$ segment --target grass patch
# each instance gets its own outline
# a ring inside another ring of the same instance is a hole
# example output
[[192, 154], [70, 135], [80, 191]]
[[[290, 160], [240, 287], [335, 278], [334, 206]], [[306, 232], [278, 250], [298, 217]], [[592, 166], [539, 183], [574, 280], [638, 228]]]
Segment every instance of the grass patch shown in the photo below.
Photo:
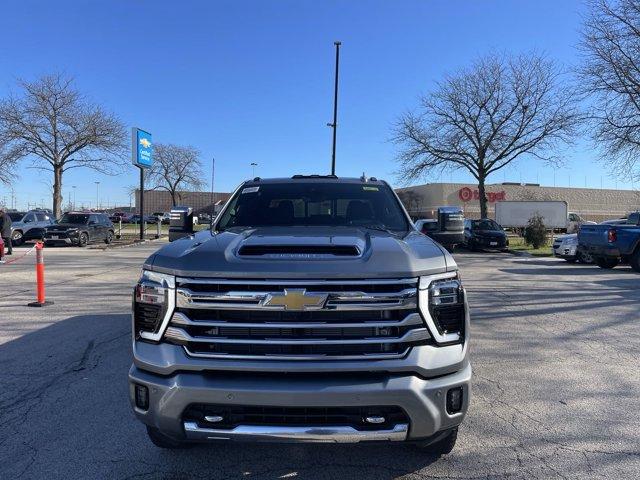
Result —
[[527, 245], [522, 237], [509, 237], [509, 246], [510, 250], [518, 252], [524, 252], [528, 253], [533, 256], [540, 257], [548, 257], [552, 256], [551, 245], [551, 240], [547, 245], [537, 249], [534, 249], [531, 245]]

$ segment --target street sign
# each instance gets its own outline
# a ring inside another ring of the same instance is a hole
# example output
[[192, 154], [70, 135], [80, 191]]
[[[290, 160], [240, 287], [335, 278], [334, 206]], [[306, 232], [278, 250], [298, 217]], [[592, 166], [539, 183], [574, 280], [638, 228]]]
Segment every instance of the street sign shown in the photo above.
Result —
[[132, 130], [132, 163], [140, 168], [150, 168], [153, 163], [153, 150], [152, 137], [151, 133], [142, 130], [134, 127]]

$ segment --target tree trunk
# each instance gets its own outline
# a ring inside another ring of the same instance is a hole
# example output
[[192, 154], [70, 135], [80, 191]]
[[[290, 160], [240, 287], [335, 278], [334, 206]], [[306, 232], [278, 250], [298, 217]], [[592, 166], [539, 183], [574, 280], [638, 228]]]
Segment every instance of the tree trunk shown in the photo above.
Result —
[[478, 187], [479, 194], [480, 212], [480, 218], [488, 218], [487, 203], [487, 199], [485, 191], [485, 182], [486, 176], [483, 171], [479, 174]]
[[176, 191], [172, 189], [170, 192], [172, 200], [172, 205], [174, 208], [177, 204], [176, 199], [177, 192]]
[[62, 166], [54, 166], [53, 200], [53, 213], [55, 218], [60, 218], [62, 213], [61, 210], [63, 198], [62, 195]]

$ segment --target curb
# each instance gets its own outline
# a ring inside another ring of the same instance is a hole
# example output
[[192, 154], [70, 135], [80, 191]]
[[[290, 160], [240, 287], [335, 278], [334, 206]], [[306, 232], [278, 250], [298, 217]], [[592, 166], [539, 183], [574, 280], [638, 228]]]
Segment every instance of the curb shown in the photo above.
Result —
[[134, 241], [134, 242], [121, 245], [89, 246], [88, 249], [91, 250], [111, 250], [127, 248], [143, 245], [149, 243], [153, 243], [168, 239], [168, 237], [161, 237], [156, 239], [146, 239], [141, 241], [139, 240]]
[[533, 258], [533, 254], [532, 256], [530, 253], [523, 251], [517, 251], [509, 249], [508, 248], [507, 253], [517, 256], [522, 257]]

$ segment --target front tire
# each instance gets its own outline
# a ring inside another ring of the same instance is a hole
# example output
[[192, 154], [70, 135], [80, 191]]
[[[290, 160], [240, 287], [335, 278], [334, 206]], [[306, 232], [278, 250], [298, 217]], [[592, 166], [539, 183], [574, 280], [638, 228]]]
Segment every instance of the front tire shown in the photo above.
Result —
[[104, 243], [108, 245], [111, 244], [113, 242], [114, 234], [112, 231], [109, 231], [104, 241], [106, 242]]
[[629, 259], [629, 263], [632, 269], [636, 272], [640, 272], [640, 248], [637, 248], [635, 252], [633, 253]]
[[605, 269], [612, 269], [618, 265], [619, 261], [618, 259], [604, 258], [600, 257], [595, 259], [595, 262], [600, 268]]
[[20, 230], [16, 230], [11, 234], [12, 244], [14, 246], [20, 246], [23, 242], [23, 234]]
[[433, 443], [427, 444], [418, 444], [418, 447], [426, 452], [433, 454], [437, 456], [447, 455], [452, 451], [455, 446], [457, 439], [458, 428], [456, 427], [447, 432], [446, 436], [437, 441]]
[[78, 246], [81, 247], [85, 247], [88, 243], [88, 235], [86, 234], [87, 233], [81, 232], [78, 238]]
[[180, 449], [188, 447], [190, 445], [188, 443], [175, 440], [167, 436], [161, 432], [157, 428], [147, 426], [147, 433], [149, 438], [154, 445], [160, 448], [167, 449]]

